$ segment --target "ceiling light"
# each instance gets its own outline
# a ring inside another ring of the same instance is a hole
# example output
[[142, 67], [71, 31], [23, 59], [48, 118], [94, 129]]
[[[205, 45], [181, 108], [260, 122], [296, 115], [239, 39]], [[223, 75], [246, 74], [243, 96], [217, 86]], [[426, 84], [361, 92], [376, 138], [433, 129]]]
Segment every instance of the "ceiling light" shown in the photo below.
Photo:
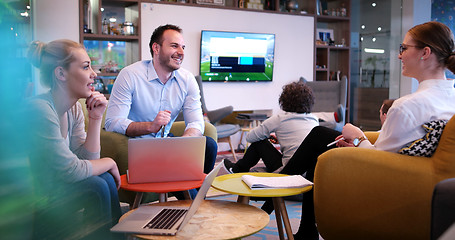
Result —
[[101, 12], [105, 11], [104, 10], [104, 8], [100, 8]]
[[376, 29], [379, 31], [383, 30], [382, 29], [380, 26]]
[[366, 28], [364, 24], [362, 24], [361, 27], [363, 29], [365, 29]]
[[361, 36], [360, 41], [363, 41], [363, 37], [362, 38]]
[[108, 19], [110, 20], [108, 21], [112, 22], [116, 22], [116, 18], [114, 17], [112, 17]]
[[374, 2], [370, 5], [372, 5], [372, 7], [376, 7], [376, 3]]
[[376, 38], [374, 36], [372, 39], [373, 42], [376, 42]]
[[386, 51], [383, 49], [378, 49], [370, 48], [366, 48], [363, 50], [367, 53], [375, 53], [382, 54]]

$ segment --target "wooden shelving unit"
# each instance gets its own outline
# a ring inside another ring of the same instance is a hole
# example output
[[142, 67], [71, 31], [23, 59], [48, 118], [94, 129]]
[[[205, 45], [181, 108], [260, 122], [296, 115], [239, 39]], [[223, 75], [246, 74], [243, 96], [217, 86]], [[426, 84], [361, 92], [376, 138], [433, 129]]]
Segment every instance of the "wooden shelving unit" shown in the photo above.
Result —
[[[135, 0], [79, 0], [79, 6], [80, 42], [85, 45], [92, 60], [92, 67], [97, 73], [99, 81], [103, 83], [103, 88], [98, 90], [107, 94], [109, 89], [108, 85], [112, 83], [120, 70], [124, 67], [133, 63], [141, 59], [141, 9], [140, 5], [141, 1]], [[117, 21], [109, 25], [108, 29], [103, 26], [103, 21], [110, 24], [110, 17], [115, 17]], [[129, 29], [123, 28], [123, 23], [132, 23]], [[123, 50], [109, 49], [110, 46], [118, 46]], [[123, 31], [134, 29], [133, 32]]]
[[[141, 59], [141, 40], [140, 36], [141, 32], [140, 20], [141, 16], [141, 3], [144, 2], [162, 4], [168, 4], [214, 8], [230, 9], [237, 11], [254, 11], [267, 12], [279, 14], [289, 14], [313, 17], [315, 25], [314, 62], [314, 81], [332, 81], [337, 80], [337, 73], [339, 72], [340, 77], [347, 76], [349, 86], [350, 68], [350, 0], [295, 0], [298, 4], [298, 8], [291, 10], [286, 6], [292, 6], [288, 1], [272, 0], [256, 0], [171, 0], [167, 1], [145, 0], [79, 0], [80, 4], [80, 41], [88, 40], [107, 41], [122, 41], [128, 43], [128, 56], [127, 65]], [[135, 35], [114, 35], [102, 34], [102, 21], [106, 16], [106, 9], [125, 11], [125, 19], [133, 23], [136, 29]], [[318, 29], [329, 29], [334, 33], [330, 37], [335, 40], [332, 44], [317, 42], [318, 36]], [[91, 28], [91, 33], [84, 32], [84, 25], [88, 25], [86, 21], [83, 20], [87, 18], [87, 11], [84, 11], [87, 2], [91, 4], [92, 12], [92, 21], [87, 28]], [[115, 76], [115, 74], [109, 73], [104, 73], [100, 75]], [[260, 8], [254, 9], [250, 7]], [[104, 12], [100, 11], [104, 8]]]

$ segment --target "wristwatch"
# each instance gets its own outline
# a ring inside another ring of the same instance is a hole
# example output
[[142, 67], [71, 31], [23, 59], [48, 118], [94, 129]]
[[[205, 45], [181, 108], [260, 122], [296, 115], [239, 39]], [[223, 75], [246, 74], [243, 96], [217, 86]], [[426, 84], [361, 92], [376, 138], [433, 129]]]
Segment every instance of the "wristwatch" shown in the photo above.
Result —
[[366, 140], [368, 139], [364, 136], [360, 136], [362, 137], [355, 138], [353, 141], [354, 146], [357, 147], [359, 146], [362, 141]]

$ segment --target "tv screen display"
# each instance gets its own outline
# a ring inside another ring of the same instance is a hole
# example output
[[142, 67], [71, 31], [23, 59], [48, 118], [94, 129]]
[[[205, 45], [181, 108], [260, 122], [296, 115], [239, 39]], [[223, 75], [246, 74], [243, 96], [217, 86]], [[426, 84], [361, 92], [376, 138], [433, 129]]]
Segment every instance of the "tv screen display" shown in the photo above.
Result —
[[273, 73], [274, 56], [275, 38], [275, 34], [234, 32], [216, 31], [211, 31], [203, 30], [201, 33], [201, 48], [200, 75], [203, 81], [223, 82], [236, 81], [254, 81], [252, 82], [272, 81]]

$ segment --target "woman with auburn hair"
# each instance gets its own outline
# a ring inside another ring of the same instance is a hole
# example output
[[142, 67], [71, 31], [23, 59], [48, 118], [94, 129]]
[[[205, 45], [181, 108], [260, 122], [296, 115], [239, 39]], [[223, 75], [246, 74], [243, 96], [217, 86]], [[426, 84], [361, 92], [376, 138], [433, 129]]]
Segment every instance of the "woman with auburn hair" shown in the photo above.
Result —
[[[450, 29], [444, 24], [437, 22], [428, 22], [413, 27], [408, 31], [400, 45], [398, 57], [402, 64], [402, 75], [414, 78], [419, 82], [418, 89], [413, 93], [395, 100], [387, 113], [387, 119], [382, 127], [378, 138], [374, 144], [370, 143], [361, 129], [349, 123], [345, 125], [341, 133], [334, 130], [322, 127], [315, 127], [307, 136], [288, 163], [281, 172], [285, 174], [301, 174], [306, 173], [305, 177], [309, 180], [313, 181], [315, 167], [319, 156], [328, 150], [337, 147], [360, 147], [392, 152], [399, 152], [411, 143], [427, 134], [422, 125], [439, 120], [449, 120], [455, 113], [455, 96], [454, 81], [446, 79], [445, 72], [446, 68], [455, 73], [454, 37]], [[315, 222], [313, 196], [313, 190], [303, 194], [301, 223], [298, 232], [294, 235], [294, 239], [320, 239]], [[339, 140], [335, 145], [326, 146], [335, 140]], [[386, 172], [383, 177], [388, 177]], [[315, 186], [315, 188], [324, 186]]]
[[[120, 175], [115, 161], [110, 158], [100, 158], [100, 131], [103, 114], [107, 105], [107, 101], [103, 94], [95, 91], [92, 85], [97, 74], [91, 69], [91, 61], [83, 46], [75, 41], [62, 39], [46, 43], [35, 41], [30, 45], [28, 55], [33, 65], [40, 69], [40, 80], [43, 85], [50, 88], [49, 92], [33, 97], [30, 101], [30, 138], [30, 160], [35, 183], [35, 188], [41, 208], [38, 208], [38, 214], [41, 218], [34, 234], [38, 237], [45, 237], [54, 238], [67, 237], [68, 233], [79, 234], [80, 229], [75, 228], [79, 214], [85, 217], [83, 223], [85, 230], [93, 231], [103, 237], [110, 236], [109, 229], [112, 225], [117, 222], [121, 214], [117, 191], [120, 185]], [[81, 105], [77, 100], [81, 98], [86, 99], [86, 106], [88, 113], [88, 126], [85, 132], [84, 116]]]

